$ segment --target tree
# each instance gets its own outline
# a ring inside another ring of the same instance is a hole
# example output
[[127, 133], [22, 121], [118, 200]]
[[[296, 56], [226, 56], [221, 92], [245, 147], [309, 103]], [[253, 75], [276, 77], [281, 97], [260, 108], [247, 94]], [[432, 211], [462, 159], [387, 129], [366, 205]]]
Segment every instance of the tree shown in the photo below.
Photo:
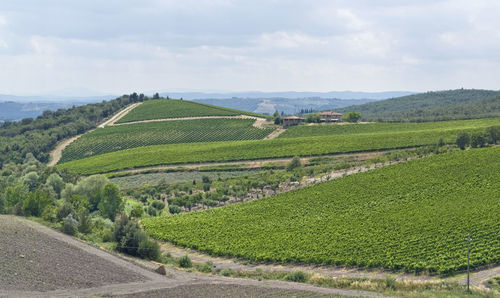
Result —
[[484, 134], [479, 132], [477, 133], [473, 133], [470, 137], [470, 139], [471, 147], [476, 148], [480, 147], [484, 147], [487, 142], [487, 138], [483, 135]]
[[344, 114], [342, 118], [344, 121], [354, 123], [358, 122], [361, 117], [361, 114], [358, 112], [349, 112], [345, 114]]
[[496, 144], [497, 141], [500, 140], [500, 126], [491, 126], [493, 127], [488, 127], [486, 130], [486, 132], [488, 136], [488, 141], [492, 144]]
[[98, 209], [100, 210], [103, 217], [106, 217], [113, 221], [118, 213], [123, 209], [123, 199], [120, 194], [119, 189], [117, 186], [109, 182], [104, 188], [101, 200], [98, 205]]
[[159, 93], [155, 93], [153, 96], [153, 99], [159, 99], [160, 98]]
[[29, 172], [23, 177], [23, 181], [25, 185], [27, 185], [30, 191], [32, 191], [36, 189], [38, 185], [39, 181], [39, 175], [35, 172]]
[[87, 198], [89, 202], [89, 211], [94, 211], [98, 209], [98, 205], [101, 200], [102, 191], [109, 181], [105, 176], [99, 175], [93, 175], [82, 180], [75, 186], [74, 192], [83, 196]]
[[296, 156], [287, 164], [286, 169], [287, 171], [291, 171], [299, 167], [301, 167], [301, 162], [299, 157], [297, 156]]
[[462, 132], [457, 136], [456, 143], [458, 147], [462, 150], [466, 150], [465, 149], [470, 143], [470, 137], [468, 133], [464, 132]]
[[53, 173], [47, 178], [46, 185], [51, 186], [57, 195], [57, 196], [59, 199], [61, 195], [61, 191], [65, 188], [65, 184], [63, 180], [57, 173]]
[[31, 216], [40, 217], [44, 208], [52, 203], [52, 202], [48, 193], [40, 190], [35, 191], [37, 192], [31, 192], [28, 196], [23, 203], [22, 209], [25, 216]]
[[72, 214], [69, 214], [68, 216], [64, 218], [63, 223], [63, 232], [69, 235], [73, 235], [76, 233], [78, 225], [78, 221], [74, 218]]

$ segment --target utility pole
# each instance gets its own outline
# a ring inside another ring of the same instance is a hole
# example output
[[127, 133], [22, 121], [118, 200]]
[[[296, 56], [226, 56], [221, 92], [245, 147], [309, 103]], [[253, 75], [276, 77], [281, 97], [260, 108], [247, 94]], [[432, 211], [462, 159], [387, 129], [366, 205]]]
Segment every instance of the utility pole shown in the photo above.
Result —
[[469, 233], [466, 239], [465, 239], [467, 242], [467, 292], [470, 292], [470, 243], [472, 239], [471, 240], [470, 235]]

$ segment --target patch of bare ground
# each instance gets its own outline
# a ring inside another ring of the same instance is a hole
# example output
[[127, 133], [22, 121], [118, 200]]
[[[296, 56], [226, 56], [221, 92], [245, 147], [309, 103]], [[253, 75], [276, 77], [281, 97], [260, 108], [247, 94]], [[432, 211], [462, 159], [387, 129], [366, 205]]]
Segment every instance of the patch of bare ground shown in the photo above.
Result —
[[47, 291], [59, 289], [73, 288], [75, 289], [101, 286], [106, 284], [121, 283], [127, 283], [135, 281], [145, 281], [147, 277], [137, 272], [128, 270], [122, 266], [85, 250], [53, 237], [41, 231], [25, 220], [12, 216], [0, 215], [0, 275], [0, 289], [11, 291]]
[[329, 295], [358, 296], [382, 296], [379, 294], [365, 291], [325, 288], [303, 284], [270, 280], [266, 281], [258, 281], [250, 279], [240, 279], [203, 275], [166, 268], [167, 276], [162, 276], [152, 271], [157, 265], [140, 260], [132, 263], [129, 258], [124, 258], [99, 249], [93, 246], [24, 218], [0, 214], [0, 278], [0, 297], [94, 297], [98, 296], [153, 297], [208, 297], [261, 296], [305, 295], [312, 296]]
[[268, 140], [277, 138], [280, 135], [286, 131], [286, 130], [287, 129], [279, 128], [275, 130], [265, 137], [264, 140]]
[[331, 297], [334, 295], [307, 291], [281, 289], [266, 287], [238, 285], [236, 284], [201, 284], [197, 285], [183, 285], [168, 289], [155, 290], [147, 292], [130, 294], [116, 297], [162, 297], [166, 298], [171, 297], [183, 297], [187, 298], [210, 297]]

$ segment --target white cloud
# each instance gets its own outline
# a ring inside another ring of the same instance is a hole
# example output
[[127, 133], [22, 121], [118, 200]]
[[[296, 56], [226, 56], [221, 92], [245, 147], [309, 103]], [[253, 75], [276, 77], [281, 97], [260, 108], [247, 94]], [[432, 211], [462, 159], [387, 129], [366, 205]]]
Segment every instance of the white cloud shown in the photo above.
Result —
[[102, 1], [92, 0], [63, 4], [59, 1], [49, 1], [43, 4], [34, 0], [19, 0], [5, 5], [0, 16], [0, 79], [3, 83], [1, 93], [34, 92], [80, 86], [101, 91], [117, 93], [139, 90], [192, 89], [259, 90], [314, 90], [323, 91], [336, 89], [369, 90], [423, 90], [461, 87], [498, 88], [493, 78], [500, 76], [500, 20], [497, 16], [500, 5], [497, 1], [438, 0], [406, 1], [398, 0], [370, 1], [327, 0], [311, 1], [303, 0], [291, 1], [196, 0], [176, 1], [150, 0], [140, 1], [118, 0]]

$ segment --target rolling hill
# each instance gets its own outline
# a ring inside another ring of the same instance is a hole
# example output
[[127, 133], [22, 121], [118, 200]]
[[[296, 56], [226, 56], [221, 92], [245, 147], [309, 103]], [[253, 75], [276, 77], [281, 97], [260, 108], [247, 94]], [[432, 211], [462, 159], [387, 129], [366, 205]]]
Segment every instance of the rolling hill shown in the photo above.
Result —
[[145, 123], [130, 124], [100, 128], [84, 135], [66, 147], [62, 153], [62, 157], [61, 162], [65, 162], [80, 159], [105, 153], [127, 149], [152, 145], [203, 142], [246, 140], [251, 140], [262, 139], [272, 132], [273, 128], [257, 128], [253, 126], [255, 119], [196, 119], [194, 120], [181, 120]]
[[124, 169], [161, 165], [189, 163], [216, 162], [302, 156], [309, 156], [390, 149], [404, 148], [437, 144], [440, 138], [446, 143], [454, 143], [458, 134], [462, 131], [482, 131], [491, 126], [500, 125], [500, 118], [414, 124], [414, 128], [405, 124], [394, 124], [388, 130], [385, 123], [379, 123], [374, 126], [364, 124], [346, 125], [345, 132], [332, 133], [337, 129], [320, 126], [313, 128], [319, 130], [319, 135], [307, 136], [299, 132], [300, 137], [280, 138], [269, 140], [257, 140], [191, 143], [149, 146], [127, 149], [63, 163], [57, 166], [74, 172], [86, 175], [109, 172]]
[[481, 90], [469, 89], [459, 89], [455, 90], [430, 92], [400, 97], [359, 105], [342, 108], [337, 111], [346, 113], [351, 111], [360, 112], [364, 121], [386, 121], [405, 122], [436, 121], [496, 117], [500, 116], [500, 91]]
[[297, 262], [383, 268], [416, 272], [427, 271], [445, 274], [466, 269], [466, 246], [465, 237], [470, 233], [473, 240], [471, 251], [471, 267], [500, 262], [500, 201], [498, 197], [500, 186], [499, 158], [500, 147], [449, 153], [403, 163], [339, 179], [294, 191], [250, 202], [209, 210], [164, 217], [142, 219], [142, 224], [152, 237], [217, 255], [240, 257], [254, 261]]
[[117, 123], [123, 123], [147, 120], [173, 118], [193, 117], [216, 116], [236, 116], [240, 115], [259, 116], [263, 115], [248, 112], [215, 106], [189, 101], [169, 99], [159, 99], [157, 100], [150, 100], [145, 102], [133, 110], [124, 117], [120, 119]]

